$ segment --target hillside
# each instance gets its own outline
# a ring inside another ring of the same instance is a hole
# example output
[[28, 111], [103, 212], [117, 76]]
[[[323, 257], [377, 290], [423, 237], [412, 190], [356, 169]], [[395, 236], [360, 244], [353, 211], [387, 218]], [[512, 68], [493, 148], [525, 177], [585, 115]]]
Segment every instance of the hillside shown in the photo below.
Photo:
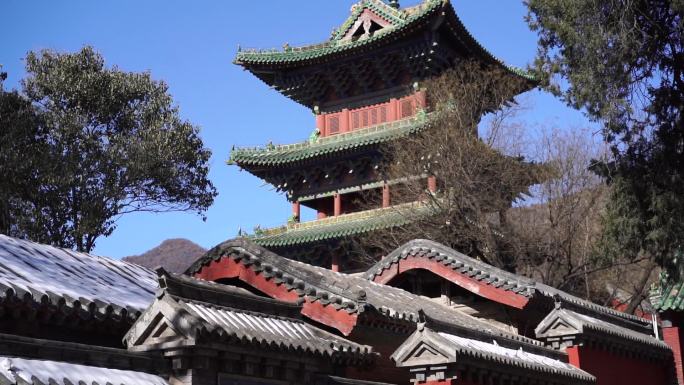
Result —
[[152, 268], [160, 266], [171, 272], [178, 273], [184, 272], [190, 265], [193, 262], [204, 254], [207, 250], [187, 239], [169, 239], [164, 241], [158, 246], [140, 255], [124, 257], [123, 261], [131, 262], [145, 267]]

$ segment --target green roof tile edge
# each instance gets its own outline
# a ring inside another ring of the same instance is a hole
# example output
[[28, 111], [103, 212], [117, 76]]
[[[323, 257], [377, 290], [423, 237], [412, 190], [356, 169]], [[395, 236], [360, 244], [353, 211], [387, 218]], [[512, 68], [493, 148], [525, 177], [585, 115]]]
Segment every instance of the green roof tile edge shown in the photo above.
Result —
[[[533, 82], [537, 80], [533, 74], [519, 67], [508, 65], [494, 55], [477, 41], [454, 11], [449, 0], [426, 0], [421, 4], [417, 6], [423, 9], [405, 17], [404, 22], [378, 32], [368, 39], [346, 42], [339, 40], [350, 27], [353, 22], [368, 4], [372, 4], [375, 0], [362, 0], [352, 14], [334, 34], [332, 39], [323, 43], [299, 47], [286, 47], [282, 50], [272, 49], [261, 50], [261, 49], [238, 50], [234, 63], [239, 64], [249, 64], [288, 63], [313, 59], [346, 50], [352, 49], [372, 43], [394, 32], [399, 31], [413, 22], [427, 15], [432, 11], [443, 5], [449, 5], [461, 29], [482, 53], [501, 65], [512, 73], [525, 79]], [[375, 5], [368, 6], [375, 11]]]
[[411, 118], [369, 127], [354, 131], [320, 138], [316, 142], [308, 141], [284, 145], [269, 145], [260, 147], [242, 148], [234, 148], [231, 152], [228, 164], [247, 165], [277, 165], [304, 160], [352, 148], [386, 142], [421, 130], [428, 121], [428, 114], [419, 114]]
[[[408, 217], [402, 217], [406, 210], [415, 209], [427, 214], [431, 210], [429, 206], [417, 203], [408, 203], [387, 208], [383, 208], [307, 222], [292, 226], [283, 226], [267, 230], [263, 230], [264, 234], [248, 236], [253, 242], [265, 247], [283, 247], [301, 244], [313, 243], [319, 241], [340, 238], [403, 225], [413, 219]], [[351, 224], [355, 226], [346, 228], [340, 227]]]

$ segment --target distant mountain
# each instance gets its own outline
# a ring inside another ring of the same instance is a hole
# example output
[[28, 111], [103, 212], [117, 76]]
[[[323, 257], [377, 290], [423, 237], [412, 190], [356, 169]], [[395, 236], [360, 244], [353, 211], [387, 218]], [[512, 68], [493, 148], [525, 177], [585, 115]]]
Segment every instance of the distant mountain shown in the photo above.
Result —
[[178, 273], [184, 272], [191, 264], [205, 253], [205, 249], [191, 241], [186, 239], [169, 239], [164, 241], [158, 246], [140, 255], [124, 257], [122, 260], [150, 268], [154, 268], [160, 266], [164, 267], [167, 271]]

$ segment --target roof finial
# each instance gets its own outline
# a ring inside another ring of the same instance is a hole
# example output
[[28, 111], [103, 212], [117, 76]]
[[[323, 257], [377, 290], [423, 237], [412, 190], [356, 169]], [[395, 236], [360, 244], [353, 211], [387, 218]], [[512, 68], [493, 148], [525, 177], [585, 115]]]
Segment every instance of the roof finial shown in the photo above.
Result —
[[389, 0], [389, 3], [390, 7], [397, 9], [401, 8], [400, 7], [399, 0]]

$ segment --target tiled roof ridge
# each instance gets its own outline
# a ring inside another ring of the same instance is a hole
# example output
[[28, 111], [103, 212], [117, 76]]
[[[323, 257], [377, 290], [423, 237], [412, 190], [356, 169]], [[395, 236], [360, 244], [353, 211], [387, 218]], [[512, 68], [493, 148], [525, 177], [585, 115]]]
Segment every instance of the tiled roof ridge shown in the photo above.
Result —
[[555, 301], [557, 305], [565, 309], [606, 322], [646, 335], [650, 335], [653, 333], [652, 322], [646, 319], [615, 310], [611, 308], [602, 306], [589, 301], [583, 300], [565, 292], [563, 295], [554, 294], [551, 296]]
[[291, 319], [301, 319], [301, 302], [293, 303], [258, 295], [241, 288], [225, 284], [216, 283], [178, 274], [168, 272], [162, 268], [157, 268], [157, 272], [159, 276], [160, 290], [176, 298], [224, 307], [246, 312], [259, 313], [277, 316], [282, 316]]
[[[596, 377], [581, 369], [573, 366], [564, 361], [559, 360], [557, 355], [555, 357], [542, 354], [540, 350], [529, 351], [521, 350], [525, 353], [538, 354], [546, 358], [553, 359], [565, 365], [567, 368], [557, 368], [559, 367], [550, 368], [540, 363], [536, 363], [532, 364], [510, 356], [499, 354], [495, 356], [491, 353], [485, 353], [479, 350], [461, 346], [456, 349], [460, 354], [465, 354], [473, 358], [482, 358], [487, 355], [492, 359], [498, 363], [528, 369], [531, 367], [542, 372], [556, 375], [560, 374], [570, 378], [593, 382]], [[439, 335], [440, 332], [424, 327], [427, 332]], [[511, 347], [501, 346], [504, 348], [511, 349]], [[464, 338], [455, 334], [454, 336]], [[561, 355], [566, 356], [562, 352]], [[493, 345], [500, 346], [498, 344]]]
[[[217, 336], [224, 338], [235, 338], [241, 341], [245, 340], [251, 342], [257, 341], [262, 344], [282, 349], [286, 351], [298, 350], [327, 357], [362, 359], [375, 356], [372, 347], [356, 343], [321, 329], [304, 321], [300, 318], [296, 318], [267, 314], [262, 312], [242, 309], [244, 308], [219, 305], [214, 303], [195, 300], [174, 296], [164, 296], [158, 300], [163, 301], [172, 301], [193, 319], [193, 327], [200, 335]], [[229, 330], [224, 326], [209, 322], [204, 316], [188, 305], [198, 305], [205, 308], [234, 313], [244, 314], [252, 317], [283, 321], [299, 325], [306, 328], [310, 328], [310, 332], [320, 338], [325, 339], [326, 344], [314, 344], [307, 342], [302, 342], [300, 346], [295, 347], [278, 339], [283, 339], [287, 341], [294, 340], [291, 336], [283, 336], [271, 338], [260, 333], [256, 335], [249, 335], [237, 330]]]
[[[225, 242], [209, 251], [207, 255], [194, 263], [186, 273], [190, 274], [201, 271], [202, 266], [220, 258], [227, 257], [241, 261], [245, 260], [254, 271], [276, 280], [276, 283], [285, 285], [288, 290], [295, 290], [300, 297], [308, 297], [326, 306], [331, 305], [338, 311], [345, 311], [349, 313], [361, 313], [372, 310], [390, 319], [395, 319], [415, 323], [419, 321], [419, 312], [398, 312], [394, 309], [384, 308], [376, 308], [366, 301], [366, 292], [351, 293], [336, 286], [314, 284], [288, 266], [278, 266], [274, 260], [268, 261], [264, 258], [273, 259], [284, 258], [246, 239], [239, 238]], [[465, 326], [450, 325], [451, 329], [457, 328], [479, 336], [480, 339], [505, 339], [515, 343], [542, 348], [542, 343], [536, 340], [512, 333], [496, 328], [496, 332]], [[316, 271], [323, 270], [328, 274], [343, 278], [352, 277], [347, 274], [332, 271], [293, 260], [285, 260], [290, 264], [303, 266], [298, 271], [312, 270]], [[434, 302], [426, 298], [426, 303], [433, 307], [439, 307], [449, 312], [454, 312], [478, 324], [484, 322], [457, 310]], [[358, 278], [366, 281], [368, 285], [394, 290], [403, 290]]]
[[297, 161], [301, 161], [320, 156], [353, 148], [381, 143], [418, 131], [424, 127], [427, 122], [427, 115], [420, 114], [408, 118], [379, 124], [348, 132], [319, 138], [315, 141], [305, 141], [293, 144], [260, 146], [256, 147], [235, 148], [231, 151], [228, 163], [233, 164], [277, 165]]
[[650, 325], [650, 321], [587, 301], [560, 290], [544, 284], [539, 283], [529, 278], [508, 272], [468, 256], [439, 243], [424, 239], [417, 239], [408, 242], [393, 251], [369, 269], [363, 276], [367, 279], [372, 280], [395, 263], [413, 253], [417, 252], [429, 258], [435, 258], [442, 263], [460, 271], [466, 271], [475, 278], [479, 277], [483, 283], [500, 287], [515, 293], [531, 297], [538, 293], [546, 297], [569, 304], [590, 312], [592, 315], [604, 318], [610, 322], [616, 322], [633, 329], [646, 328]]
[[[418, 315], [418, 324], [422, 323], [431, 327], [438, 331], [451, 332], [456, 332], [467, 335], [471, 338], [486, 342], [494, 340], [501, 343], [504, 346], [510, 346], [518, 349], [522, 345], [531, 349], [534, 349], [549, 355], [557, 356], [563, 356], [565, 353], [546, 348], [542, 342], [519, 334], [511, 333], [503, 329], [497, 328], [498, 333], [474, 329], [455, 324], [451, 324], [432, 318], [421, 310]], [[460, 312], [464, 315], [479, 322], [484, 322], [474, 316]], [[440, 303], [435, 303], [440, 306], [448, 307]]]
[[[290, 271], [286, 272], [276, 262], [263, 260], [264, 256], [284, 258], [245, 238], [237, 238], [222, 243], [208, 251], [206, 255], [195, 262], [185, 273], [191, 274], [196, 273], [206, 264], [213, 260], [218, 260], [224, 257], [229, 257], [236, 261], [241, 261], [253, 270], [262, 274], [267, 278], [275, 279], [276, 283], [283, 284], [290, 290], [295, 290], [300, 297], [306, 296], [315, 297], [319, 294], [325, 293], [320, 298], [325, 305], [331, 304], [338, 310], [343, 309], [350, 313], [363, 312], [365, 304], [361, 304], [349, 295], [341, 293], [333, 292], [329, 288], [325, 288], [306, 282], [303, 277]], [[333, 294], [332, 298], [329, 294]]]
[[508, 286], [509, 290], [525, 296], [530, 297], [534, 294], [534, 281], [528, 278], [511, 273], [468, 256], [437, 242], [425, 239], [414, 239], [399, 247], [368, 269], [364, 276], [367, 279], [372, 280], [401, 259], [413, 254], [418, 254], [433, 258], [444, 264], [449, 264], [458, 269], [463, 269], [468, 271], [477, 269], [478, 273], [485, 272], [495, 276], [496, 281], [488, 282], [489, 285], [495, 282], [501, 286]]
[[[573, 309], [564, 307], [562, 304], [558, 304], [555, 309], [546, 316], [537, 326], [535, 332], [538, 338], [544, 339], [548, 338], [552, 342], [559, 339], [575, 336], [580, 339], [591, 338], [591, 334], [595, 333], [602, 336], [602, 340], [606, 339], [623, 348], [639, 353], [643, 352], [643, 347], [632, 345], [635, 343], [646, 345], [660, 356], [667, 356], [671, 355], [671, 349], [665, 342], [651, 335], [627, 328], [620, 325], [603, 320], [590, 315], [577, 312]], [[552, 328], [558, 320], [562, 320], [562, 323], [578, 330], [571, 329], [563, 334]], [[581, 334], [575, 334], [579, 331]]]

